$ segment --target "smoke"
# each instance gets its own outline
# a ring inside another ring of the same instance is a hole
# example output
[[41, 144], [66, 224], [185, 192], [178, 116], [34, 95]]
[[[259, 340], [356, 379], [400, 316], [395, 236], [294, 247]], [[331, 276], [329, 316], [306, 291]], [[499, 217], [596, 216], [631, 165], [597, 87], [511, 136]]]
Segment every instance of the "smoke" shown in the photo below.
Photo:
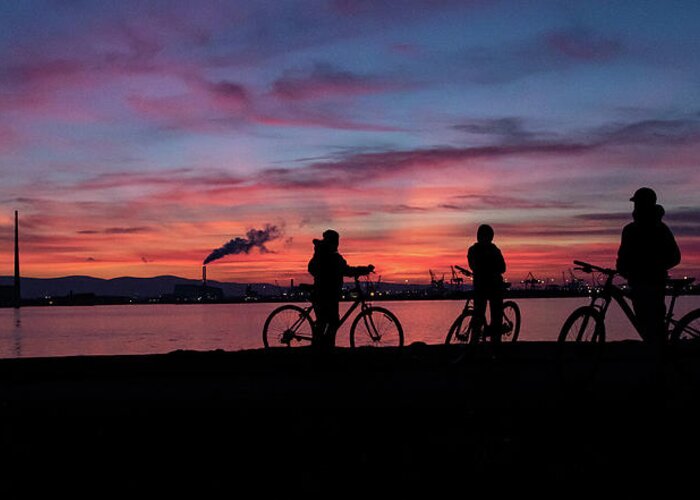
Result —
[[246, 234], [247, 238], [237, 237], [232, 239], [221, 247], [213, 250], [203, 262], [204, 265], [228, 255], [239, 254], [243, 253], [248, 254], [252, 249], [257, 247], [261, 253], [267, 253], [271, 251], [266, 248], [265, 244], [282, 236], [282, 230], [274, 225], [266, 224], [263, 229], [251, 229]]

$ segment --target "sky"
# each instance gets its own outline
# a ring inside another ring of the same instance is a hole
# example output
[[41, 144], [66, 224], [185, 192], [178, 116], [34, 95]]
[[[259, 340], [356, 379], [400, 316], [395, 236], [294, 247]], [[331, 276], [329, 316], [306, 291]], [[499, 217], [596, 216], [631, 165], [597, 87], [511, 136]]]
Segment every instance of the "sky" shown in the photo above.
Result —
[[631, 220], [631, 195], [640, 185], [654, 187], [683, 254], [672, 276], [700, 275], [700, 4], [690, 1], [309, 0], [289, 1], [0, 0], [0, 20], [0, 274], [12, 275], [14, 209], [20, 213], [23, 276], [40, 277], [87, 275], [101, 277], [174, 275], [199, 278], [203, 260], [230, 241], [272, 226], [275, 237], [260, 248], [218, 258], [206, 266], [209, 279], [240, 282], [309, 281], [306, 266], [313, 250], [312, 240], [330, 227], [341, 233], [340, 251], [351, 265], [374, 264], [383, 281], [428, 283], [430, 270], [449, 279], [451, 265], [466, 265], [466, 248], [474, 242], [479, 224], [490, 224], [507, 263], [506, 278], [515, 283], [532, 275], [561, 282], [576, 259], [613, 267], [622, 227]]

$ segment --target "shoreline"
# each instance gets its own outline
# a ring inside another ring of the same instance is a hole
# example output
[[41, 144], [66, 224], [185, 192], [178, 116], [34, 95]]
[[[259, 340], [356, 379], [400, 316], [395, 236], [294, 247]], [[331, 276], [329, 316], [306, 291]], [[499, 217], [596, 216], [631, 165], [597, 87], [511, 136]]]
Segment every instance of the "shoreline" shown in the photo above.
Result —
[[[79, 306], [120, 305], [192, 305], [215, 304], [245, 304], [272, 303], [309, 304], [309, 297], [278, 297], [274, 296], [249, 298], [243, 297], [226, 297], [220, 300], [209, 300], [205, 301], [191, 300], [177, 300], [154, 298], [113, 297], [88, 294], [84, 296], [76, 294], [76, 296], [54, 297], [39, 299], [24, 299], [20, 307], [16, 307], [12, 304], [0, 303], [0, 309], [19, 309], [27, 307], [56, 307]], [[473, 292], [440, 294], [400, 294], [384, 296], [371, 296], [368, 302], [442, 301], [465, 300], [473, 296]], [[593, 295], [588, 292], [569, 292], [550, 290], [535, 290], [511, 289], [504, 296], [504, 300], [527, 299], [584, 298], [590, 299]], [[677, 297], [689, 297], [700, 296], [700, 287], [680, 294]], [[353, 302], [353, 298], [343, 298], [340, 302]], [[673, 296], [669, 290], [665, 297]]]
[[[264, 490], [319, 492], [331, 487], [364, 490], [372, 476], [370, 468], [381, 467], [377, 485], [392, 491], [455, 486], [450, 477], [477, 484], [497, 473], [583, 477], [611, 468], [621, 473], [630, 472], [678, 473], [679, 467], [696, 471], [697, 461], [658, 463], [664, 459], [700, 446], [698, 390], [698, 349], [688, 354], [694, 368], [693, 378], [668, 366], [660, 368], [646, 346], [637, 341], [609, 342], [599, 357], [587, 346], [572, 345], [564, 371], [558, 360], [556, 342], [505, 343], [496, 358], [489, 345], [457, 346], [415, 344], [402, 348], [339, 349], [319, 359], [308, 348], [233, 351], [178, 351], [157, 355], [0, 359], [0, 408], [3, 452], [19, 463], [32, 463], [32, 471], [62, 464], [91, 471], [101, 481], [118, 481], [122, 484], [158, 484], [160, 475], [151, 476], [153, 463], [160, 463], [185, 475], [184, 484], [221, 487], [248, 483]], [[302, 469], [281, 467], [285, 462], [305, 464]], [[366, 469], [353, 478], [353, 470]]]

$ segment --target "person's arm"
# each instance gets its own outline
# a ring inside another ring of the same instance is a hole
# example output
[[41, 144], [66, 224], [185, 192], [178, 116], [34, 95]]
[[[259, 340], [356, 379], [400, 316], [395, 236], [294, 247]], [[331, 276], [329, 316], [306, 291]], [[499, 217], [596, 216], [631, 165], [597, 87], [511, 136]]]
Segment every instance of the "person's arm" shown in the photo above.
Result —
[[307, 268], [308, 272], [313, 276], [316, 277], [319, 270], [318, 267], [319, 269], [318, 259], [314, 256], [309, 262]]
[[665, 269], [668, 270], [678, 265], [681, 261], [681, 255], [680, 250], [674, 237], [670, 229], [665, 225], [665, 236], [666, 250], [665, 254], [666, 260], [664, 263]]
[[500, 275], [501, 274], [505, 273], [506, 269], [506, 266], [504, 258], [501, 251], [497, 247], [497, 260], [496, 265], [497, 271]]
[[350, 277], [356, 277], [368, 274], [374, 271], [374, 265], [362, 266], [349, 266], [346, 261], [342, 256], [338, 256], [339, 265], [343, 276]]
[[467, 255], [467, 259], [469, 266], [469, 267], [472, 272], [472, 273], [476, 271], [476, 260], [474, 254], [473, 246], [468, 249]]
[[375, 269], [373, 265], [369, 265], [367, 266], [346, 266], [344, 273], [344, 276], [353, 277], [357, 277], [370, 274]]
[[629, 255], [629, 231], [627, 227], [625, 227], [622, 232], [620, 245], [618, 249], [616, 264], [616, 269], [623, 277], [627, 278], [628, 276], [630, 256]]

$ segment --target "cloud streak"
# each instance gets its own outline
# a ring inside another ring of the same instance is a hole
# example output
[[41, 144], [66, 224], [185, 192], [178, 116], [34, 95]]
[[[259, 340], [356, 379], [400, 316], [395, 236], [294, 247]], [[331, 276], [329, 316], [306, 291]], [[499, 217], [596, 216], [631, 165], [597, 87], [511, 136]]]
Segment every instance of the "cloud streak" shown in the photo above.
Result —
[[261, 174], [261, 180], [273, 185], [292, 187], [319, 187], [347, 184], [352, 185], [361, 184], [386, 177], [409, 173], [417, 169], [435, 169], [457, 164], [468, 166], [475, 161], [496, 160], [504, 158], [551, 157], [570, 158], [589, 153], [597, 152], [609, 147], [640, 145], [670, 146], [680, 144], [696, 144], [700, 139], [700, 120], [693, 118], [681, 118], [665, 120], [647, 120], [631, 123], [605, 125], [573, 137], [545, 140], [527, 138], [532, 136], [522, 128], [518, 121], [511, 120], [468, 125], [467, 130], [499, 135], [503, 140], [497, 144], [488, 146], [439, 146], [427, 148], [364, 153], [350, 153], [336, 160], [314, 162], [304, 167], [269, 169]]

